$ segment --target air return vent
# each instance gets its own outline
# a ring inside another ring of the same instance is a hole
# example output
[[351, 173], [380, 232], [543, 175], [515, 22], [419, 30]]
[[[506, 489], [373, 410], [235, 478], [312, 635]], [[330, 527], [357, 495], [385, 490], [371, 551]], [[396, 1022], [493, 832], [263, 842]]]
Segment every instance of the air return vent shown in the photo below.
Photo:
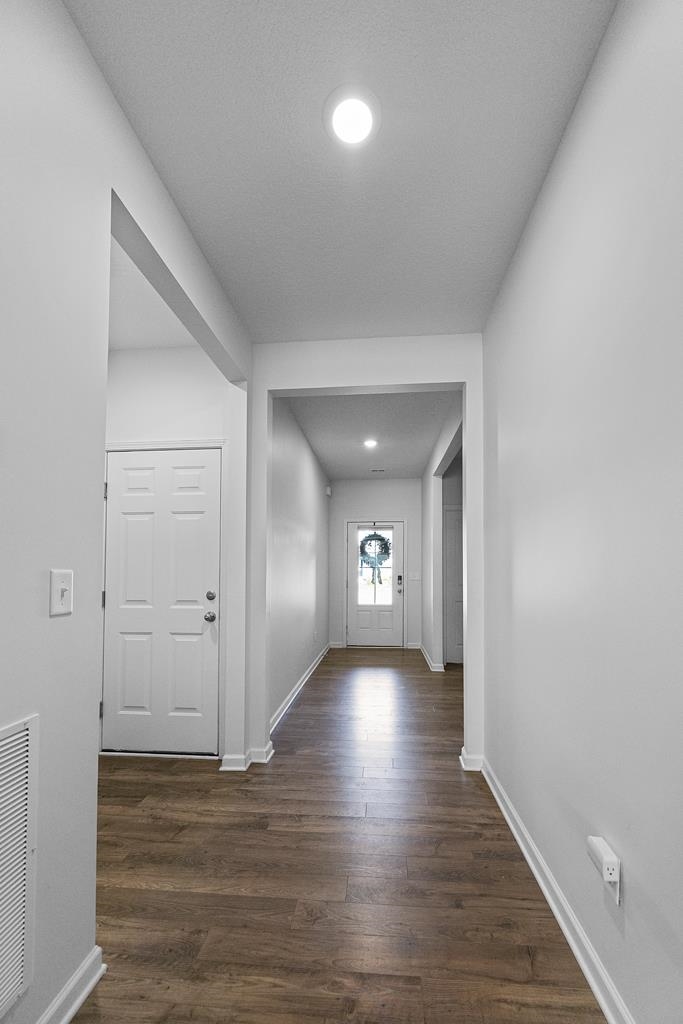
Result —
[[0, 1018], [30, 984], [33, 965], [33, 932], [36, 830], [35, 825], [36, 791], [37, 716], [32, 716], [17, 723], [0, 729]]

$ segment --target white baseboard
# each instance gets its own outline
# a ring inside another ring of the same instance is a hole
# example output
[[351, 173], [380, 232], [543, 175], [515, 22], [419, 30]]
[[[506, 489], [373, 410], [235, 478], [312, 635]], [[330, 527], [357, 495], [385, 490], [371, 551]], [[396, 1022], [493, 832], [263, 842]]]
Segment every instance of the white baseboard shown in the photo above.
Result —
[[580, 966], [609, 1024], [637, 1024], [626, 1005], [567, 899], [503, 787], [488, 762], [484, 759], [483, 774], [513, 834]]
[[231, 755], [225, 754], [222, 759], [219, 771], [246, 771], [250, 765], [251, 761], [249, 754]]
[[330, 642], [328, 646], [328, 648], [333, 649], [343, 649], [347, 646], [342, 642], [338, 642], [334, 641], [336, 642]]
[[146, 758], [156, 758], [196, 760], [218, 760], [218, 754], [192, 754], [170, 753], [154, 753], [134, 751], [125, 751], [99, 750], [99, 756], [106, 757], [123, 757]]
[[107, 969], [102, 962], [102, 951], [99, 946], [95, 946], [72, 975], [59, 993], [40, 1017], [36, 1024], [69, 1024]]
[[328, 643], [306, 670], [302, 676], [289, 693], [273, 715], [270, 720], [270, 733], [272, 734], [277, 725], [317, 667], [325, 656], [332, 645]]
[[405, 649], [414, 649], [421, 650], [422, 646], [420, 642], [416, 642], [418, 643], [407, 643], [404, 645]]
[[445, 668], [443, 664], [433, 662], [422, 644], [420, 644], [419, 647], [428, 666], [432, 672], [445, 672]]
[[459, 759], [462, 767], [465, 771], [475, 771], [479, 772], [483, 769], [484, 759], [482, 755], [474, 755], [467, 752], [463, 745]]
[[265, 748], [253, 748], [247, 751], [246, 755], [224, 755], [220, 766], [219, 771], [232, 772], [243, 772], [247, 770], [252, 763], [259, 763], [263, 764], [268, 763], [274, 754], [274, 748], [270, 740]]
[[249, 763], [268, 763], [273, 756], [274, 752], [273, 744], [269, 741], [266, 747], [262, 748], [253, 748], [248, 752], [247, 757]]

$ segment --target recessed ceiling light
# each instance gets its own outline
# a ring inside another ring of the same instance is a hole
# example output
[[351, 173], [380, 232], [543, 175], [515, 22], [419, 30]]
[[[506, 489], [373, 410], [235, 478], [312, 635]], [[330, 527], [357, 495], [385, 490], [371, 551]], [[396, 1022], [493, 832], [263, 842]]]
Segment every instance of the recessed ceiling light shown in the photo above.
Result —
[[376, 134], [379, 126], [379, 105], [375, 97], [366, 90], [343, 87], [334, 91], [325, 104], [324, 119], [327, 130], [332, 138], [350, 147], [356, 147]]
[[364, 101], [358, 98], [351, 97], [340, 102], [335, 108], [332, 115], [332, 127], [335, 134], [341, 141], [350, 144], [357, 144], [365, 140], [371, 132], [373, 121], [372, 111]]
[[366, 439], [364, 442], [365, 447], [370, 448], [374, 448], [376, 447], [378, 442], [374, 439]]

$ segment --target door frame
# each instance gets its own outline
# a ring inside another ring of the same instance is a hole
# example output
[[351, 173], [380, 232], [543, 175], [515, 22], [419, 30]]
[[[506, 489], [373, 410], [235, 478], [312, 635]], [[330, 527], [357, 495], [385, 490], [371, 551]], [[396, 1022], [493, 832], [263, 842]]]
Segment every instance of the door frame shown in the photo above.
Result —
[[392, 517], [389, 516], [374, 520], [370, 517], [357, 517], [344, 519], [344, 563], [346, 568], [343, 586], [343, 596], [342, 600], [343, 612], [342, 628], [343, 632], [343, 647], [348, 648], [348, 575], [349, 553], [348, 547], [349, 523], [365, 523], [375, 525], [385, 525], [391, 523], [401, 523], [403, 527], [403, 576], [404, 580], [403, 591], [402, 646], [390, 649], [401, 650], [406, 649], [407, 606], [407, 578], [406, 574], [407, 554], [407, 521], [400, 517]]
[[[105, 484], [107, 479], [108, 455], [115, 452], [157, 451], [214, 449], [220, 452], [221, 483], [219, 497], [219, 583], [221, 599], [221, 611], [228, 608], [227, 589], [229, 579], [224, 538], [224, 514], [227, 498], [228, 454], [229, 443], [225, 437], [204, 439], [158, 440], [109, 442], [105, 443]], [[216, 760], [223, 756], [225, 749], [225, 730], [227, 695], [225, 653], [227, 649], [228, 614], [221, 614], [218, 638], [218, 701], [216, 711], [217, 717], [218, 755], [166, 754], [134, 754], [138, 756]], [[106, 609], [103, 605], [102, 612], [103, 616], [100, 700], [104, 700], [104, 652], [106, 619]], [[104, 548], [102, 590], [105, 591], [107, 544], [107, 518], [105, 504], [104, 513]], [[116, 752], [102, 751], [103, 720], [100, 716], [99, 739], [99, 753], [108, 756], [129, 756], [127, 752]]]

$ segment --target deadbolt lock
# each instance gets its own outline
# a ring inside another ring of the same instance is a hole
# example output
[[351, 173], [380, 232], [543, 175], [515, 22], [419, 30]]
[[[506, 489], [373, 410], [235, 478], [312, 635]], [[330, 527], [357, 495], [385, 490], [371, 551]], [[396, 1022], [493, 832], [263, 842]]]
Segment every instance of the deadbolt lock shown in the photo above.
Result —
[[206, 599], [210, 601], [214, 601], [216, 598], [216, 594], [213, 590], [208, 590], [206, 593]]

